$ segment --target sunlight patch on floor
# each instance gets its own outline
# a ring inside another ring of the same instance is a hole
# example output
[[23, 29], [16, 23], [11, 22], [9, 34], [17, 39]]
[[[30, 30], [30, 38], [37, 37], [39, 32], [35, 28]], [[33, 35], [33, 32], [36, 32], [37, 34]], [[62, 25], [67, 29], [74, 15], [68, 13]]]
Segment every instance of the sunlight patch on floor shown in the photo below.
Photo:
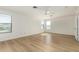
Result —
[[52, 39], [52, 38], [51, 34], [47, 33], [43, 33], [41, 34], [42, 38], [46, 44], [50, 44]]

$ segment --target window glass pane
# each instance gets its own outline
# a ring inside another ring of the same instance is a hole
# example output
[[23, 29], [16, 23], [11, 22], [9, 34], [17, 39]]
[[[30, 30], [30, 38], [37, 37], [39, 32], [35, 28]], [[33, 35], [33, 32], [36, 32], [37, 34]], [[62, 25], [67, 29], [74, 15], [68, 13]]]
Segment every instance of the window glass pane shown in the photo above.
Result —
[[11, 16], [2, 14], [0, 14], [0, 33], [7, 32], [11, 32]]
[[47, 21], [46, 24], [48, 26], [52, 25], [51, 24], [51, 21]]
[[44, 29], [45, 21], [43, 21], [45, 20], [41, 21], [41, 29]]

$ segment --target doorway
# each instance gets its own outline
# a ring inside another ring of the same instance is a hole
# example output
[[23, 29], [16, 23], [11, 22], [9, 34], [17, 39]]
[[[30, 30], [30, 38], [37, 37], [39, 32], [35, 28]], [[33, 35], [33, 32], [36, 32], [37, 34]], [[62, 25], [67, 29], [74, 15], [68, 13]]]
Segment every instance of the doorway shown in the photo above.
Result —
[[51, 30], [51, 20], [44, 20], [42, 21], [41, 22], [41, 29], [45, 32], [50, 32]]

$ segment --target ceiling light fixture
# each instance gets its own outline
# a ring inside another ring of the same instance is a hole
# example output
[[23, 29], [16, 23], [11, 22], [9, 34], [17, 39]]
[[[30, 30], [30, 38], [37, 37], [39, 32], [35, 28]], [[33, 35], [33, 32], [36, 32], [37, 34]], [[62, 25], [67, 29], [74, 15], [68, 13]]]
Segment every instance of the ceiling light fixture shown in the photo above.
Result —
[[38, 8], [37, 6], [33, 6], [34, 9], [37, 9], [35, 8], [42, 10], [43, 9], [44, 11], [44, 15], [49, 18], [53, 18], [52, 17], [54, 13], [51, 9], [50, 11], [50, 7], [46, 8], [47, 9], [41, 8], [40, 7]]
[[37, 8], [37, 6], [33, 6], [33, 8]]

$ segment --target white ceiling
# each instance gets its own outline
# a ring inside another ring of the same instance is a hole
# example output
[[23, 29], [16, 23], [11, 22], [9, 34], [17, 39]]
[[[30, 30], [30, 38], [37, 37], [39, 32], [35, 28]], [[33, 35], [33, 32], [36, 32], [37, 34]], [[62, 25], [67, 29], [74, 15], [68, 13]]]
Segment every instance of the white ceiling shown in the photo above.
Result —
[[71, 14], [75, 13], [76, 7], [72, 6], [38, 6], [38, 8], [34, 9], [33, 6], [0, 6], [0, 9], [3, 9], [12, 11], [17, 12], [23, 14], [29, 14], [30, 16], [30, 14], [34, 15], [34, 14], [38, 15], [39, 14], [43, 14], [44, 15], [45, 14], [45, 10], [50, 10], [53, 14], [53, 16], [65, 15], [66, 14]]

